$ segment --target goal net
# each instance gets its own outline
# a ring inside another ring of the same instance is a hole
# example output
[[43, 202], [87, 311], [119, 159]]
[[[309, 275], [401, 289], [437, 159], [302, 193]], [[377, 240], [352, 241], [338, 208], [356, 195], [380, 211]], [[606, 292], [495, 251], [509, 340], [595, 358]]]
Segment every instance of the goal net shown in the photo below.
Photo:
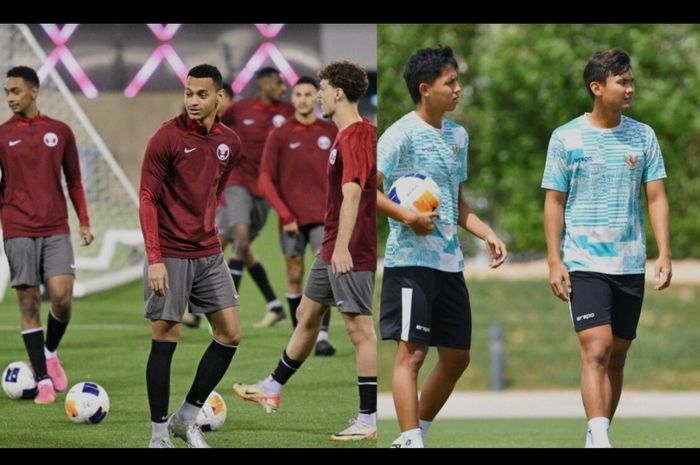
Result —
[[[92, 232], [95, 236], [94, 242], [88, 247], [80, 246], [78, 237], [79, 223], [67, 192], [63, 192], [68, 202], [69, 219], [77, 272], [74, 293], [77, 297], [115, 287], [140, 277], [143, 269], [144, 251], [138, 216], [138, 198], [135, 190], [57, 72], [53, 69], [42, 82], [38, 101], [40, 110], [43, 114], [67, 123], [75, 134], [80, 158], [81, 173], [90, 215]], [[26, 65], [38, 70], [47, 57], [29, 29], [24, 25], [0, 24], [0, 62], [2, 66], [2, 81], [6, 71], [13, 66]], [[10, 285], [9, 265], [0, 243], [0, 301]], [[0, 106], [0, 121], [4, 122], [12, 116], [4, 100]]]

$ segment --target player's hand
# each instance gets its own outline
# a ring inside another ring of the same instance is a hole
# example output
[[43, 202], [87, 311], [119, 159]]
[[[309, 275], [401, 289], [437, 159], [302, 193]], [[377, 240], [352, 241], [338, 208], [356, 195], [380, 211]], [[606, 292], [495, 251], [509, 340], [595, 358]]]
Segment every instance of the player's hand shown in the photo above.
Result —
[[561, 299], [562, 301], [567, 302], [569, 301], [569, 295], [572, 290], [569, 274], [564, 264], [560, 261], [549, 264], [549, 282], [554, 295]]
[[433, 219], [439, 217], [439, 213], [436, 211], [430, 211], [432, 212], [420, 213], [414, 213], [411, 217], [407, 222], [416, 235], [423, 236], [430, 234], [434, 230], [435, 226]]
[[347, 247], [343, 248], [340, 248], [336, 246], [332, 255], [331, 260], [331, 265], [333, 273], [337, 276], [352, 271], [354, 266], [352, 258], [350, 253]]
[[299, 232], [299, 228], [298, 224], [296, 220], [294, 220], [291, 222], [283, 225], [283, 232], [292, 235], [296, 234]]
[[654, 290], [662, 290], [670, 286], [671, 282], [672, 274], [672, 268], [671, 259], [668, 257], [660, 257], [655, 261], [654, 271], [655, 281]]
[[503, 264], [507, 258], [507, 250], [505, 245], [501, 239], [493, 232], [490, 232], [484, 239], [485, 244], [487, 249], [490, 254], [492, 259], [489, 265], [490, 268], [496, 268]]
[[168, 273], [164, 263], [156, 263], [148, 266], [147, 273], [149, 286], [156, 296], [164, 296], [166, 289], [169, 289]]
[[93, 239], [94, 241], [94, 236], [91, 231], [89, 226], [81, 226], [79, 231], [79, 235], [81, 240], [81, 246], [87, 246], [92, 243]]

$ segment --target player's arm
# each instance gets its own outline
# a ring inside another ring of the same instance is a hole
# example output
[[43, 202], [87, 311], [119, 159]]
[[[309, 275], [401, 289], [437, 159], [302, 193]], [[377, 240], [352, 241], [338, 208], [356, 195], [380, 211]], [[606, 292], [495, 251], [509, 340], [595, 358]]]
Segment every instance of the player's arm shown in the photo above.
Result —
[[479, 217], [474, 213], [468, 204], [464, 199], [460, 190], [458, 197], [458, 224], [466, 230], [483, 240], [492, 259], [489, 265], [492, 268], [498, 268], [507, 258], [507, 249], [503, 242], [488, 225], [481, 221]]
[[672, 270], [670, 240], [669, 213], [669, 207], [663, 180], [659, 179], [644, 184], [644, 188], [647, 199], [650, 220], [655, 237], [659, 252], [659, 256], [654, 266], [655, 282], [655, 290], [661, 290], [670, 286], [672, 275]]
[[[439, 213], [435, 211], [420, 213], [416, 213], [409, 210], [392, 201], [378, 187], [377, 192], [377, 210], [393, 219], [409, 226], [418, 235], [422, 236], [430, 234], [433, 230], [435, 226], [432, 219], [438, 217]], [[384, 181], [384, 175], [378, 171], [377, 174], [377, 180], [378, 186]]]
[[139, 195], [139, 217], [144, 240], [148, 264], [147, 276], [150, 289], [158, 296], [163, 296], [169, 287], [168, 274], [161, 255], [158, 231], [158, 215], [157, 204], [161, 194], [163, 182], [167, 172], [170, 160], [169, 145], [164, 131], [159, 131], [151, 139], [148, 144], [142, 165]]
[[569, 294], [571, 291], [571, 286], [569, 274], [562, 260], [560, 251], [561, 245], [561, 236], [563, 231], [564, 219], [564, 211], [567, 195], [567, 193], [555, 190], [547, 189], [545, 194], [544, 217], [544, 226], [548, 255], [549, 277], [549, 282], [554, 295], [567, 303], [569, 300]]
[[354, 264], [349, 249], [349, 244], [356, 222], [362, 193], [362, 189], [358, 183], [354, 182], [346, 182], [342, 187], [343, 200], [340, 208], [338, 232], [334, 249], [331, 259], [331, 265], [333, 272], [337, 275], [352, 271]]
[[277, 189], [278, 176], [278, 172], [281, 147], [281, 141], [276, 129], [269, 133], [264, 148], [260, 168], [260, 174], [258, 180], [258, 187], [270, 204], [278, 214], [283, 226], [283, 231], [293, 233], [298, 232], [298, 226], [296, 219], [291, 211], [282, 199]]
[[78, 217], [80, 226], [79, 233], [81, 240], [81, 245], [87, 246], [94, 240], [94, 236], [91, 231], [87, 203], [85, 194], [82, 183], [78, 151], [74, 135], [68, 126], [67, 131], [65, 148], [62, 165], [67, 185], [69, 196]]

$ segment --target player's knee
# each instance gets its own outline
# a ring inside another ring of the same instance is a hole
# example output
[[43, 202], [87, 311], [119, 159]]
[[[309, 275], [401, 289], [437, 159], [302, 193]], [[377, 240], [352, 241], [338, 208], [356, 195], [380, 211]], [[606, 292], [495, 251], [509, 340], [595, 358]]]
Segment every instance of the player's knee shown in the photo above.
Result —
[[468, 366], [470, 362], [470, 355], [468, 351], [464, 353], [456, 354], [446, 358], [439, 360], [449, 371], [458, 373], [460, 374], [465, 371]]
[[247, 257], [247, 253], [250, 245], [250, 242], [248, 238], [236, 238], [233, 243], [233, 249], [235, 254], [239, 257], [243, 257], [244, 259]]
[[240, 341], [241, 337], [240, 328], [228, 328], [221, 330], [214, 330], [214, 339], [215, 339], [222, 344], [229, 345], [238, 345]]
[[354, 325], [348, 325], [348, 333], [351, 340], [354, 346], [357, 346], [365, 344], [376, 344], [376, 336], [371, 325], [356, 324]]
[[626, 359], [626, 353], [612, 353], [609, 360], [608, 365], [608, 371], [622, 372], [624, 368]]
[[64, 322], [66, 322], [70, 319], [71, 315], [72, 303], [70, 297], [65, 297], [57, 300], [52, 303], [52, 310], [56, 318]]
[[588, 364], [603, 366], [607, 365], [610, 359], [612, 345], [604, 342], [596, 342], [585, 345], [581, 353], [583, 363]]
[[299, 269], [289, 268], [287, 275], [287, 279], [288, 287], [301, 290], [303, 278], [303, 270]]

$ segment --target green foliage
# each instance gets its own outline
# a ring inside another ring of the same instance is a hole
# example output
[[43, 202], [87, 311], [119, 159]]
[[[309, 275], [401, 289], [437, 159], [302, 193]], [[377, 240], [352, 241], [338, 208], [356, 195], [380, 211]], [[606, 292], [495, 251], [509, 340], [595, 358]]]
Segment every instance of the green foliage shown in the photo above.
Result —
[[[460, 107], [448, 116], [465, 125], [470, 134], [468, 198], [480, 200], [477, 212], [506, 238], [511, 252], [545, 252], [542, 222], [543, 191], [540, 186], [549, 138], [554, 129], [593, 107], [583, 83], [582, 74], [586, 59], [596, 51], [619, 46], [630, 53], [637, 84], [637, 95], [628, 116], [649, 124], [656, 132], [665, 160], [668, 176], [666, 187], [671, 207], [672, 247], [675, 258], [700, 256], [700, 242], [691, 240], [700, 235], [700, 115], [700, 25], [542, 25], [378, 25], [379, 122], [380, 135], [395, 120], [414, 108], [402, 79], [403, 65], [410, 54], [418, 48], [440, 44], [452, 46], [458, 58], [463, 89]], [[657, 248], [647, 220], [649, 256], [654, 257]], [[382, 217], [379, 232], [380, 244], [386, 235], [387, 223]]]

